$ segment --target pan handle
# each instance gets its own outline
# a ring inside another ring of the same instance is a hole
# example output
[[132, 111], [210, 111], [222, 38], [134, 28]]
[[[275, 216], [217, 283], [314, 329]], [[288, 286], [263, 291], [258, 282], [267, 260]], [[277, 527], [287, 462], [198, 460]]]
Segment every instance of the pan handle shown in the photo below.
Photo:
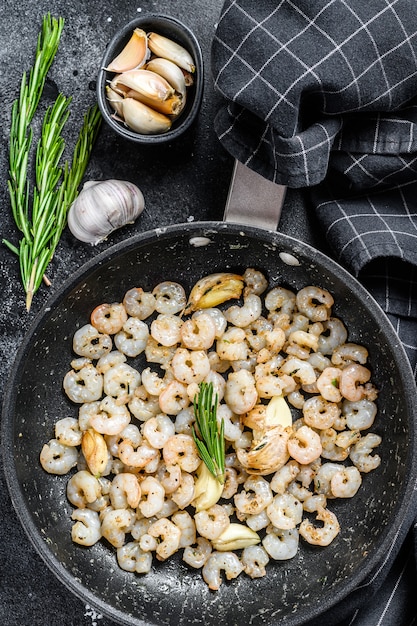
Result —
[[273, 231], [277, 229], [286, 192], [286, 187], [272, 182], [246, 166], [237, 160], [235, 162], [224, 214], [224, 221], [244, 224]]

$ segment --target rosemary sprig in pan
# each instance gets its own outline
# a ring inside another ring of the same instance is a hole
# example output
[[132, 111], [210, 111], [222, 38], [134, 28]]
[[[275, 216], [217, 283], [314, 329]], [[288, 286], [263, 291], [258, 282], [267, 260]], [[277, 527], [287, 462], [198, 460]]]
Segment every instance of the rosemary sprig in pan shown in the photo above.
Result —
[[71, 99], [59, 94], [54, 104], [48, 108], [44, 116], [41, 133], [36, 149], [35, 182], [32, 198], [28, 173], [33, 135], [31, 124], [42, 94], [48, 71], [57, 52], [64, 23], [63, 18], [55, 19], [48, 14], [43, 17], [42, 28], [38, 38], [34, 63], [28, 78], [26, 72], [22, 76], [19, 98], [12, 105], [9, 156], [9, 177], [8, 186], [13, 217], [17, 227], [23, 235], [17, 247], [4, 238], [3, 243], [18, 256], [22, 281], [26, 294], [26, 309], [30, 309], [33, 297], [45, 276], [45, 271], [52, 258], [66, 224], [67, 213], [78, 192], [78, 187], [82, 180], [102, 118], [96, 105], [90, 108], [85, 115], [74, 150], [71, 165], [60, 166], [60, 160], [65, 147], [62, 131], [68, 118]]
[[194, 405], [195, 423], [197, 428], [192, 428], [193, 436], [201, 458], [209, 470], [218, 481], [223, 484], [225, 480], [225, 450], [224, 427], [224, 422], [222, 419], [220, 429], [217, 422], [217, 394], [213, 397], [213, 383], [200, 383], [199, 392], [194, 399]]

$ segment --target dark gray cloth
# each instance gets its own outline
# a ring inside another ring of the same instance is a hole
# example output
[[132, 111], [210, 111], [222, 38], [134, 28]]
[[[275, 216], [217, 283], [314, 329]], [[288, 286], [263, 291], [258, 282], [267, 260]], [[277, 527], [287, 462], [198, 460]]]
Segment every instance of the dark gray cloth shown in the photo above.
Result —
[[[417, 0], [257, 0], [225, 0], [212, 46], [212, 68], [214, 84], [225, 100], [215, 119], [215, 129], [221, 143], [235, 158], [274, 182], [306, 190], [332, 255], [365, 285], [384, 310], [401, 339], [417, 379]], [[417, 502], [412, 508], [404, 530], [383, 564], [362, 586], [328, 616], [323, 617], [319, 624], [408, 626], [417, 620], [417, 603], [412, 595], [416, 586], [415, 533]]]

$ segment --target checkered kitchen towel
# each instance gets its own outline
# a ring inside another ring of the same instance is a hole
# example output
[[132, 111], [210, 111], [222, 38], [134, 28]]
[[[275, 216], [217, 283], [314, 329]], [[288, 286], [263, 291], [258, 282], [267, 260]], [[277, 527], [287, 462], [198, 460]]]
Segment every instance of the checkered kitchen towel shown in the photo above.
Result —
[[[214, 84], [225, 99], [215, 120], [215, 129], [222, 144], [235, 158], [274, 182], [306, 190], [334, 257], [363, 282], [385, 311], [400, 336], [417, 378], [417, 0], [225, 0], [212, 46], [212, 68]], [[320, 623], [335, 625], [343, 617], [344, 623], [361, 626], [415, 624], [417, 610], [414, 597], [401, 606], [405, 573], [410, 586], [417, 584], [415, 561], [405, 566], [405, 559], [411, 554], [414, 537], [410, 532], [405, 541], [403, 536], [374, 577], [336, 613]], [[362, 604], [379, 587], [374, 603]], [[359, 605], [363, 608], [346, 618], [349, 603], [352, 610]], [[400, 555], [393, 564], [393, 558], [401, 545]]]

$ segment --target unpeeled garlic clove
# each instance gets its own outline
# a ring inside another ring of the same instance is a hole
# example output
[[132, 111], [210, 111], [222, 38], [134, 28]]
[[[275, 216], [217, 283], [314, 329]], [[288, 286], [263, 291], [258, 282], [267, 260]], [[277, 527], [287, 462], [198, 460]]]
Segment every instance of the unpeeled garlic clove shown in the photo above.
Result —
[[244, 285], [243, 277], [239, 275], [225, 272], [226, 273], [216, 273], [208, 275], [199, 280], [191, 290], [187, 306], [184, 311], [184, 314], [188, 314], [197, 309], [202, 309], [214, 307], [230, 299], [238, 299], [241, 295]]
[[184, 47], [168, 38], [157, 33], [152, 32], [148, 34], [148, 45], [150, 49], [156, 56], [168, 59], [175, 63], [180, 67], [192, 73], [195, 73], [195, 65], [194, 60], [189, 52]]
[[196, 509], [196, 513], [207, 509], [217, 503], [222, 494], [224, 486], [208, 469], [204, 462], [201, 463], [197, 471], [198, 476], [194, 490], [194, 499], [192, 504]]
[[138, 68], [144, 65], [149, 55], [148, 41], [146, 32], [142, 29], [136, 28], [127, 44], [116, 58], [105, 69], [112, 72], [119, 72], [119, 73]]
[[170, 118], [133, 98], [124, 98], [122, 105], [123, 117], [124, 121], [129, 128], [141, 134], [159, 134], [167, 131], [171, 128], [172, 122]]
[[247, 526], [242, 524], [235, 523], [231, 523], [223, 533], [216, 539], [212, 541], [213, 548], [218, 551], [223, 551], [238, 550], [249, 546], [258, 544], [261, 540], [258, 534]]
[[105, 439], [102, 435], [91, 428], [84, 431], [82, 438], [81, 447], [85, 460], [90, 471], [93, 476], [99, 477], [104, 471], [108, 461], [109, 455]]
[[133, 223], [144, 209], [144, 196], [137, 186], [129, 182], [111, 179], [104, 181], [88, 181], [83, 188], [71, 206], [68, 215], [68, 226], [73, 235], [81, 241], [95, 245], [106, 239], [111, 232], [125, 225]]
[[122, 108], [123, 96], [116, 92], [111, 87], [107, 85], [106, 88], [106, 97], [112, 108], [119, 116], [122, 116]]
[[161, 75], [183, 98], [185, 98], [186, 92], [186, 83], [184, 74], [178, 65], [167, 59], [163, 58], [155, 57], [146, 64], [145, 69]]
[[166, 100], [174, 95], [174, 88], [160, 75], [148, 70], [138, 69], [140, 70], [134, 70], [117, 75], [111, 82], [110, 86], [113, 88], [122, 85], [155, 102]]

